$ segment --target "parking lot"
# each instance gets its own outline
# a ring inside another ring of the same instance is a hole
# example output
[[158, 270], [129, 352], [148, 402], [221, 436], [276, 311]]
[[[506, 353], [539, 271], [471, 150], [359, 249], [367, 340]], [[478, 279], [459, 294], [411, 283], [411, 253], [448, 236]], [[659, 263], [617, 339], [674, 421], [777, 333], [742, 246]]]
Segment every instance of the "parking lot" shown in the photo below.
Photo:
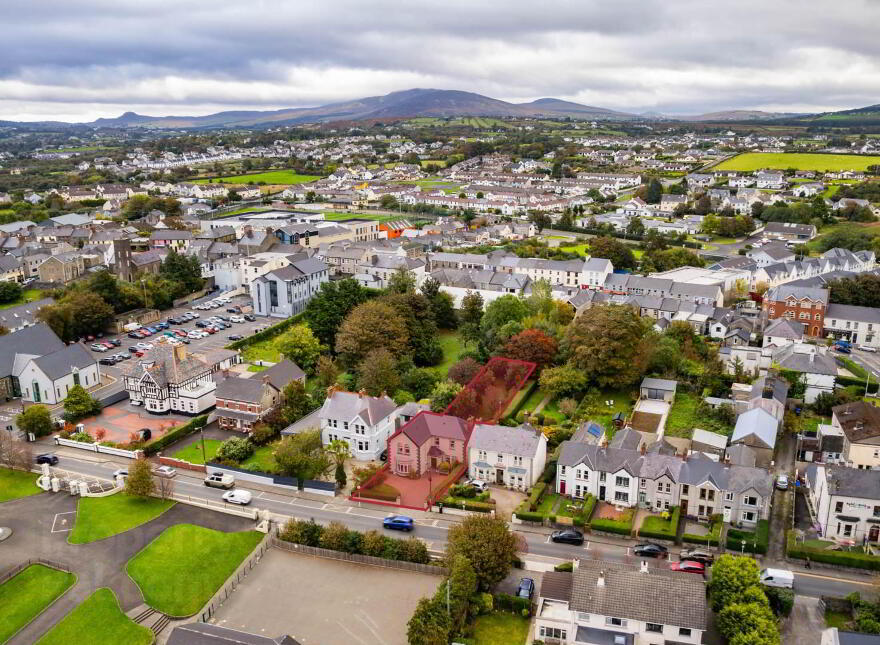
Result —
[[[268, 550], [262, 560], [218, 611], [213, 622], [219, 625], [273, 637], [288, 634], [304, 645], [396, 645], [406, 642], [406, 624], [420, 598], [433, 595], [441, 580], [440, 576], [375, 567], [296, 554], [274, 548]], [[291, 581], [296, 581], [297, 592], [277, 593], [281, 589], [290, 589]]]

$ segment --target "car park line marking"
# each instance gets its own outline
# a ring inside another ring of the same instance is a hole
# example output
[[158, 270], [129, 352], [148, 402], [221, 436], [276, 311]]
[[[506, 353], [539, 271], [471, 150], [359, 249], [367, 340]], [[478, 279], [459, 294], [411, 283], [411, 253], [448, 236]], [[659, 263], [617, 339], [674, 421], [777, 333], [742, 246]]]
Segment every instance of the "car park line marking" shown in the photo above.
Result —
[[587, 541], [584, 547], [584, 550], [590, 550], [590, 543], [591, 542]]
[[67, 532], [72, 530], [72, 525], [68, 527], [68, 523], [67, 519], [61, 519], [61, 527], [63, 528], [56, 529], [56, 524], [60, 516], [68, 515], [72, 514], [76, 514], [76, 511], [60, 513], [55, 514], [50, 532], [53, 533]]
[[549, 535], [548, 535], [545, 541], [545, 544], [549, 544], [551, 541], [551, 539]]

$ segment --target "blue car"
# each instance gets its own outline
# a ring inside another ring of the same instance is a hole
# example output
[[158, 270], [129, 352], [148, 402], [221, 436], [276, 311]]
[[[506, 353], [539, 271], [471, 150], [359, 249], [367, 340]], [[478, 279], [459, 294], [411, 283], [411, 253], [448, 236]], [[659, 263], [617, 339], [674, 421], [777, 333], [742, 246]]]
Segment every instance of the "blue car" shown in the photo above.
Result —
[[410, 532], [414, 529], [414, 523], [412, 518], [405, 516], [401, 516], [390, 516], [383, 519], [383, 527], [387, 529], [400, 530]]
[[150, 326], [145, 328], [151, 335], [156, 333], [160, 330], [156, 327]]

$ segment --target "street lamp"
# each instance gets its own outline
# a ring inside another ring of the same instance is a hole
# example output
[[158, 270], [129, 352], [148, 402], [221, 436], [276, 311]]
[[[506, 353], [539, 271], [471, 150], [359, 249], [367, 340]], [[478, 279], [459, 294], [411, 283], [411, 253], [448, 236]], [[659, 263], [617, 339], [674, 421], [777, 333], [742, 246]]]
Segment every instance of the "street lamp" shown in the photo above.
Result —
[[746, 541], [745, 540], [741, 540], [741, 555], [744, 555], [744, 547], [746, 543]]
[[144, 306], [146, 309], [147, 305], [147, 297], [145, 283], [145, 279], [141, 279], [140, 281], [142, 285], [144, 296]]

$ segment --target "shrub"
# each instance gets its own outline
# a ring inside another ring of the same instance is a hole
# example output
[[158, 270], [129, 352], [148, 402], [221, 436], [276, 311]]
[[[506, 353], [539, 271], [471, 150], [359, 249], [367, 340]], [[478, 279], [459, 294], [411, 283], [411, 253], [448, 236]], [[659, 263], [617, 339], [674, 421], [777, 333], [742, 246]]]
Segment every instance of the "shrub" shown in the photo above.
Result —
[[319, 545], [323, 548], [338, 551], [347, 551], [346, 547], [349, 530], [341, 523], [337, 521], [332, 521], [322, 532]]
[[573, 562], [565, 562], [554, 567], [554, 571], [563, 572], [573, 572]]
[[542, 523], [544, 518], [542, 514], [536, 512], [526, 511], [521, 511], [517, 510], [515, 514], [517, 518], [524, 521], [528, 521]]
[[95, 443], [95, 439], [86, 432], [78, 432], [70, 435], [69, 439], [75, 441], [85, 443]]
[[460, 498], [447, 497], [443, 500], [443, 504], [446, 506], [473, 512], [489, 513], [495, 510], [495, 504], [486, 502]]
[[496, 607], [500, 610], [521, 614], [525, 610], [530, 612], [531, 608], [531, 601], [528, 599], [501, 593], [503, 594], [497, 594], [494, 598]]
[[240, 437], [233, 437], [224, 441], [218, 448], [216, 454], [216, 459], [240, 463], [248, 458], [254, 453], [254, 446], [248, 439]]
[[538, 504], [545, 493], [547, 488], [547, 484], [540, 482], [534, 485], [528, 499], [528, 510], [533, 512], [537, 509]]
[[144, 452], [149, 456], [157, 453], [167, 446], [172, 444], [180, 439], [193, 433], [206, 425], [207, 415], [203, 415], [192, 419], [191, 421], [168, 432], [157, 439], [150, 442], [143, 447]]
[[275, 431], [272, 427], [264, 423], [257, 423], [253, 428], [250, 434], [250, 440], [254, 445], [259, 446], [265, 445], [275, 439], [280, 433]]
[[645, 518], [638, 532], [638, 536], [666, 540], [674, 540], [677, 532], [680, 516], [680, 507], [673, 507], [667, 519], [651, 516]]
[[479, 613], [484, 614], [491, 612], [494, 608], [494, 599], [491, 593], [485, 592], [479, 592], [472, 597], [472, 602], [477, 606]]
[[324, 528], [312, 520], [307, 521], [294, 519], [287, 522], [284, 526], [279, 534], [281, 540], [303, 545], [316, 547], [320, 546]]
[[477, 495], [477, 491], [475, 487], [465, 484], [451, 486], [449, 493], [450, 497], [464, 498], [475, 498]]
[[788, 531], [786, 551], [788, 557], [800, 559], [810, 559], [811, 561], [841, 566], [880, 571], [880, 557], [862, 553], [842, 551], [833, 551], [804, 546], [796, 543], [793, 533]]
[[773, 587], [765, 587], [764, 590], [771, 608], [776, 615], [782, 617], [789, 616], [793, 608], [794, 598], [794, 594], [793, 590], [789, 589]]
[[253, 335], [238, 341], [236, 341], [226, 346], [226, 349], [242, 350], [248, 347], [276, 337], [290, 328], [302, 322], [304, 318], [303, 314], [298, 314], [279, 323], [269, 327]]
[[735, 529], [728, 529], [727, 536], [727, 548], [731, 550], [751, 553], [766, 554], [769, 542], [769, 520], [758, 520], [756, 532], [751, 532]]

